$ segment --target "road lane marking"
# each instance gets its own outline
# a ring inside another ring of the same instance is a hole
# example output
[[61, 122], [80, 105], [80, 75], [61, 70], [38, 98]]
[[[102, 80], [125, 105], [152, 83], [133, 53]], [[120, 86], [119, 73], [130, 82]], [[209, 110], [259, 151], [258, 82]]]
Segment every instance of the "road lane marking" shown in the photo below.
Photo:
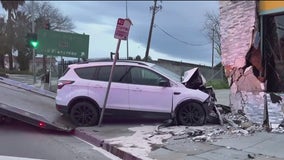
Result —
[[38, 159], [30, 158], [20, 157], [6, 156], [0, 155], [0, 160], [45, 160], [43, 159]]

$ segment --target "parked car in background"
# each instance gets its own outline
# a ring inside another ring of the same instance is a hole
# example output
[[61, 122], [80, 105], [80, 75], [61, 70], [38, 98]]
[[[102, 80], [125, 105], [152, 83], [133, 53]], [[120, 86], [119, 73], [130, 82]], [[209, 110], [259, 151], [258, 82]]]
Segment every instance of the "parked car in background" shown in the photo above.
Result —
[[[212, 88], [206, 88], [204, 84], [205, 80], [198, 70], [198, 68], [188, 71], [182, 80], [180, 76], [158, 65], [141, 61], [119, 60], [116, 64], [113, 76], [105, 113], [107, 115], [115, 116], [119, 114], [125, 116], [133, 116], [138, 118], [153, 117], [151, 118], [160, 117], [175, 118], [178, 124], [183, 125], [203, 125], [206, 121], [206, 119], [212, 109], [212, 106], [215, 100], [214, 96], [214, 92]], [[92, 126], [98, 123], [105, 97], [112, 65], [113, 61], [96, 61], [69, 65], [63, 76], [59, 79], [56, 100], [56, 107], [59, 112], [69, 115], [73, 123], [79, 126]]]

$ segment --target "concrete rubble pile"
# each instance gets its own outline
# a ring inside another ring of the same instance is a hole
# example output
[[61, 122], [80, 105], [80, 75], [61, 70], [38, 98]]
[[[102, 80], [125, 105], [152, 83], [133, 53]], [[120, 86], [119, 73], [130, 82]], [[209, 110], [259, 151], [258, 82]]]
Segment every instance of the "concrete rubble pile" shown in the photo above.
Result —
[[[261, 124], [250, 121], [244, 114], [239, 112], [240, 113], [232, 113], [222, 114], [222, 117], [224, 121], [224, 125], [223, 126], [219, 125], [209, 125], [197, 127], [185, 127], [183, 131], [182, 132], [180, 131], [176, 132], [174, 131], [177, 126], [165, 128], [159, 129], [161, 130], [156, 130], [154, 134], [159, 135], [157, 134], [162, 134], [171, 133], [174, 138], [174, 140], [185, 139], [189, 139], [190, 141], [197, 142], [211, 142], [216, 141], [219, 139], [227, 137], [244, 136], [248, 136], [253, 134], [257, 132], [261, 132], [266, 131], [265, 128], [263, 128]], [[271, 133], [284, 133], [284, 126], [274, 125], [272, 126], [271, 127]]]
[[260, 132], [264, 131], [263, 127], [260, 125], [256, 123], [249, 121], [247, 117], [242, 114], [238, 113], [232, 114], [234, 113], [229, 113], [222, 115], [225, 122], [223, 126], [219, 125], [210, 125], [191, 127], [193, 126], [184, 126], [184, 130], [180, 130], [181, 126], [172, 126], [170, 127], [157, 129], [151, 136], [159, 135], [164, 134], [169, 134], [169, 133], [173, 136], [175, 140], [184, 139], [190, 139], [191, 141], [198, 142], [212, 142], [225, 136], [247, 136], [252, 134], [256, 132]]
[[279, 133], [283, 134], [284, 132], [284, 127], [280, 126], [279, 126], [275, 128], [272, 128], [271, 132], [274, 133]]

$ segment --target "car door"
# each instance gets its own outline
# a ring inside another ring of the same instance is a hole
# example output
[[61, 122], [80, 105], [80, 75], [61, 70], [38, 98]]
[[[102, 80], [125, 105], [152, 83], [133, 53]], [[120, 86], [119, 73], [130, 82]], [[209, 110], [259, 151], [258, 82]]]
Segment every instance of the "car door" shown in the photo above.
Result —
[[129, 102], [130, 110], [142, 111], [157, 112], [163, 112], [171, 113], [173, 89], [170, 86], [166, 87], [163, 86], [159, 86], [159, 81], [163, 80], [164, 81], [169, 81], [169, 80], [157, 73], [149, 69], [141, 67], [131, 67], [130, 70], [129, 74], [131, 78], [130, 77], [129, 90]]
[[[123, 82], [123, 77], [126, 73], [127, 67], [123, 66], [116, 66], [114, 72], [113, 71], [113, 76], [107, 101], [106, 108], [109, 109], [129, 110], [128, 95], [128, 84]], [[98, 66], [95, 74], [94, 79], [89, 85], [90, 87], [89, 91], [90, 90], [89, 94], [96, 100], [100, 107], [103, 107], [104, 99], [105, 101], [106, 92], [109, 80], [110, 70], [111, 72], [111, 66]]]

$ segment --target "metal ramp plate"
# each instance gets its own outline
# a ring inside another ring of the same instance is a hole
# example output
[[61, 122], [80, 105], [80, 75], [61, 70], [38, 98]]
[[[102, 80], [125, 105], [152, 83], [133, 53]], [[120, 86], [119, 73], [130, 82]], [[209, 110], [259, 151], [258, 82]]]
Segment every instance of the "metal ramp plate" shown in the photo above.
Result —
[[0, 114], [34, 125], [42, 128], [59, 130], [60, 131], [64, 131], [71, 132], [75, 127], [69, 120], [56, 110], [54, 97], [48, 96], [43, 95], [45, 94], [40, 94], [36, 92], [28, 90], [17, 85], [16, 86], [12, 84], [3, 83], [2, 84], [0, 80]]

